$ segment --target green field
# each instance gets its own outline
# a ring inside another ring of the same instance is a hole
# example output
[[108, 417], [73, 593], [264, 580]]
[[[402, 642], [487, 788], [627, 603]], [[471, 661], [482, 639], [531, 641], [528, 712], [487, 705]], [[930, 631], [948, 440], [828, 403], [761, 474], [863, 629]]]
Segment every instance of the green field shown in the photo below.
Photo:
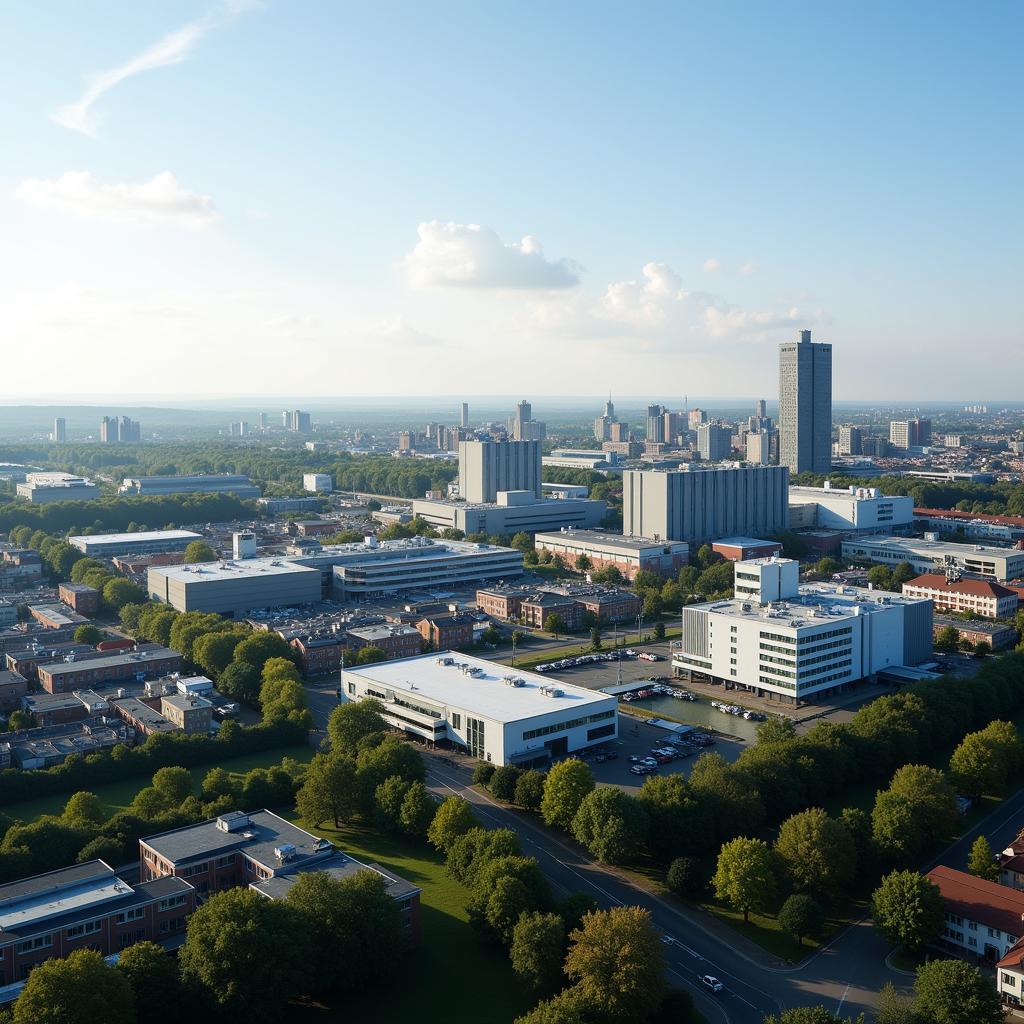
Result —
[[[197, 795], [203, 778], [211, 768], [220, 767], [234, 775], [241, 775], [256, 767], [267, 767], [279, 763], [285, 756], [304, 762], [310, 761], [315, 751], [307, 745], [300, 744], [227, 759], [215, 764], [200, 765], [190, 769]], [[129, 779], [96, 787], [92, 790], [101, 800], [108, 816], [124, 810], [129, 806], [136, 793], [150, 784], [150, 776], [137, 776]], [[3, 813], [27, 823], [45, 814], [60, 815], [71, 793], [61, 793], [39, 799], [12, 804], [2, 808]]]
[[453, 1005], [473, 1009], [455, 1014], [477, 1024], [509, 1024], [536, 1002], [514, 975], [506, 953], [483, 940], [468, 924], [465, 909], [467, 890], [447, 876], [440, 856], [430, 848], [358, 827], [310, 828], [292, 813], [289, 817], [361, 860], [378, 863], [421, 887], [421, 943], [399, 967], [395, 982], [385, 990], [340, 995], [328, 1005], [321, 1003], [295, 1008], [288, 1017], [290, 1024], [345, 1022], [349, 1024], [371, 1024], [415, 1020], [425, 1024], [445, 1024], [453, 1018]]

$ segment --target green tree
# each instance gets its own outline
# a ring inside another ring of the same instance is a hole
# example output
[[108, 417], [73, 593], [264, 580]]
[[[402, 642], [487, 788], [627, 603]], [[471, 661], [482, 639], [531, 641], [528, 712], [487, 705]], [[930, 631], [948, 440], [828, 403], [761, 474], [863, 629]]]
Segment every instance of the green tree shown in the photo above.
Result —
[[510, 802], [514, 799], [516, 783], [523, 773], [521, 769], [513, 765], [504, 765], [498, 767], [492, 776], [488, 785], [488, 789], [497, 799]]
[[1022, 748], [1016, 728], [1009, 721], [993, 721], [982, 730], [968, 734], [955, 750], [950, 760], [950, 771], [955, 785], [965, 794], [978, 800], [983, 794], [1003, 795], [1010, 780], [1018, 774], [1022, 763]]
[[820, 899], [827, 899], [846, 892], [856, 878], [856, 855], [848, 833], [841, 823], [831, 818], [823, 809], [815, 808], [792, 816], [782, 823], [775, 844], [775, 851], [794, 888], [798, 891], [810, 893]]
[[820, 559], [815, 566], [815, 571], [820, 575], [824, 577], [829, 578], [841, 569], [841, 564], [837, 559], [827, 556]]
[[417, 781], [409, 784], [401, 805], [399, 816], [399, 823], [406, 834], [417, 839], [425, 839], [437, 808], [437, 804], [423, 783]]
[[712, 880], [716, 895], [744, 914], [744, 922], [749, 921], [749, 912], [761, 910], [769, 905], [774, 897], [776, 884], [770, 847], [761, 840], [739, 837], [723, 845], [719, 853], [715, 875]]
[[285, 1005], [304, 991], [310, 979], [309, 968], [313, 953], [309, 936], [309, 923], [304, 914], [289, 902], [269, 900], [249, 889], [237, 888], [212, 895], [193, 914], [189, 920], [185, 942], [179, 953], [179, 963], [183, 980], [204, 994], [215, 1007], [240, 1019], [272, 1021], [281, 1019]]
[[888, 789], [877, 794], [872, 816], [873, 837], [880, 849], [896, 863], [907, 864], [914, 862], [933, 843], [948, 836], [953, 832], [959, 817], [954, 794], [941, 772], [923, 765], [905, 765], [895, 773]]
[[522, 914], [547, 909], [551, 902], [550, 891], [547, 881], [533, 858], [518, 856], [500, 856], [487, 859], [476, 870], [467, 907], [470, 924], [508, 946], [511, 942], [515, 925]]
[[802, 945], [803, 937], [815, 938], [820, 934], [824, 924], [824, 913], [820, 904], [809, 895], [802, 893], [793, 893], [783, 903], [778, 914], [778, 922], [781, 929], [795, 939], [798, 945]]
[[918, 968], [915, 986], [917, 1014], [931, 1024], [1000, 1024], [1004, 1019], [1004, 1012], [998, 995], [991, 980], [982, 975], [978, 968], [959, 960], [934, 960]]
[[217, 554], [208, 542], [196, 539], [189, 544], [186, 548], [184, 554], [184, 563], [200, 563], [217, 561], [218, 557]]
[[590, 645], [592, 650], [599, 651], [603, 648], [601, 629], [599, 625], [594, 625], [590, 631]]
[[130, 946], [120, 953], [116, 968], [127, 980], [134, 994], [138, 1020], [158, 1024], [169, 1024], [179, 1018], [181, 993], [176, 960], [155, 942], [145, 941]]
[[267, 661], [274, 658], [281, 658], [292, 660], [293, 651], [287, 642], [276, 633], [268, 631], [253, 632], [239, 643], [234, 652], [233, 662], [251, 666], [261, 673]]
[[458, 795], [451, 794], [438, 807], [428, 830], [427, 837], [433, 847], [443, 853], [448, 851], [456, 839], [479, 825], [470, 803]]
[[334, 827], [339, 828], [342, 822], [351, 820], [358, 807], [355, 764], [349, 759], [333, 752], [329, 754], [316, 754], [310, 763], [302, 785], [296, 795], [296, 809], [306, 824], [316, 827], [326, 820], [333, 820]]
[[193, 792], [193, 780], [190, 772], [182, 766], [167, 766], [159, 769], [153, 774], [152, 781], [153, 787], [160, 793], [164, 795], [170, 805], [176, 807]]
[[671, 863], [666, 873], [666, 885], [673, 894], [679, 897], [695, 898], [704, 892], [710, 880], [711, 873], [700, 859], [690, 856], [676, 857]]
[[591, 558], [584, 553], [580, 553], [575, 560], [575, 566], [579, 571], [584, 572], [592, 568], [593, 564]]
[[969, 872], [977, 877], [994, 882], [999, 880], [999, 867], [995, 860], [991, 846], [984, 835], [979, 835], [971, 846], [967, 867]]
[[387, 724], [382, 715], [383, 705], [375, 699], [369, 699], [342, 704], [332, 710], [327, 723], [327, 734], [332, 751], [344, 754], [355, 755], [360, 740], [375, 733], [381, 732], [387, 729]]
[[564, 981], [562, 966], [566, 950], [566, 937], [564, 921], [558, 913], [525, 913], [518, 919], [513, 930], [510, 954], [512, 967], [517, 976], [530, 987], [533, 992], [544, 995], [557, 991]]
[[564, 618], [558, 613], [551, 613], [544, 618], [543, 625], [546, 630], [557, 640], [560, 635], [564, 635], [568, 630], [567, 624]]
[[756, 731], [758, 743], [762, 745], [791, 742], [797, 738], [795, 723], [791, 719], [780, 716], [773, 716], [758, 725]]
[[859, 1015], [855, 1020], [845, 1017], [839, 1017], [824, 1007], [820, 1006], [792, 1008], [784, 1011], [778, 1016], [769, 1016], [764, 1018], [763, 1024], [865, 1024], [864, 1014]]
[[945, 652], [952, 652], [958, 649], [959, 641], [959, 633], [955, 626], [945, 626], [938, 631], [935, 635], [933, 643], [934, 649]]
[[881, 565], [874, 565], [868, 571], [868, 581], [877, 589], [890, 591], [894, 589], [892, 572], [888, 567]]
[[76, 643], [87, 644], [94, 647], [102, 641], [104, 637], [103, 632], [96, 626], [91, 623], [84, 623], [76, 628], [72, 637]]
[[565, 973], [573, 981], [584, 1003], [600, 1019], [630, 1024], [642, 1022], [660, 1005], [665, 989], [665, 968], [662, 948], [647, 911], [639, 907], [617, 907], [609, 910], [592, 912], [584, 916], [581, 926], [570, 935], [571, 945], [565, 961]]
[[252, 706], [258, 702], [260, 683], [259, 670], [251, 664], [233, 661], [220, 673], [217, 683], [219, 691], [233, 700]]
[[311, 942], [313, 976], [318, 986], [349, 991], [393, 976], [401, 960], [404, 938], [398, 905], [387, 891], [385, 879], [375, 871], [363, 870], [346, 878], [336, 879], [323, 872], [300, 873], [286, 898], [287, 905], [300, 913]]
[[13, 1008], [13, 1024], [95, 1024], [101, 1020], [104, 1024], [136, 1024], [135, 1001], [130, 983], [122, 974], [106, 964], [98, 952], [86, 949], [73, 951], [66, 959], [51, 959], [40, 964], [30, 974]]
[[244, 638], [244, 634], [236, 631], [207, 632], [196, 639], [192, 647], [192, 660], [212, 679], [217, 680], [227, 667], [231, 664], [236, 648]]
[[895, 871], [884, 877], [872, 897], [872, 911], [875, 927], [888, 941], [912, 950], [922, 949], [940, 937], [943, 927], [944, 904], [939, 888], [916, 871]]
[[102, 591], [103, 599], [106, 605], [116, 611], [121, 611], [124, 607], [142, 602], [146, 596], [141, 587], [129, 580], [121, 578], [114, 578], [106, 581], [103, 586]]
[[586, 1008], [577, 988], [568, 988], [547, 1000], [538, 1003], [528, 1014], [515, 1019], [514, 1024], [587, 1024], [590, 1019], [586, 1014]]
[[891, 982], [886, 982], [880, 990], [875, 1020], [877, 1024], [920, 1024], [914, 1005], [913, 998], [897, 991]]
[[382, 662], [387, 660], [387, 654], [382, 648], [371, 644], [361, 648], [356, 652], [354, 660], [356, 665], [364, 665]]
[[617, 787], [603, 786], [592, 790], [583, 798], [572, 822], [572, 834], [599, 861], [611, 864], [628, 863], [637, 857], [644, 845], [649, 827], [649, 819], [642, 803]]
[[93, 792], [80, 791], [73, 794], [68, 800], [65, 806], [62, 817], [71, 824], [82, 826], [99, 826], [105, 821], [107, 816], [100, 800]]
[[529, 810], [536, 811], [540, 809], [543, 796], [545, 780], [544, 773], [533, 769], [522, 773], [516, 781], [514, 795], [514, 804]]
[[659, 641], [664, 640], [666, 631], [664, 622], [659, 620], [660, 621], [655, 622], [653, 629], [653, 635], [655, 639]]
[[22, 709], [17, 709], [8, 716], [8, 729], [12, 731], [19, 731], [32, 728], [34, 724], [33, 716], [28, 712]]
[[545, 781], [543, 797], [541, 803], [541, 814], [546, 824], [556, 826], [568, 830], [584, 797], [594, 789], [594, 777], [588, 765], [578, 759], [570, 758], [555, 765], [548, 771]]

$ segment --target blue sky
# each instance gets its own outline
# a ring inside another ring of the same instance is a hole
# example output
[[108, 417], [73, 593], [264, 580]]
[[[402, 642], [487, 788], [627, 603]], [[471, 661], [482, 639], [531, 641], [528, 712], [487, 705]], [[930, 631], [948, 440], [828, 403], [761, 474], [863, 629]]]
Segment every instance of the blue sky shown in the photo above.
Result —
[[[114, 366], [140, 394], [265, 393], [328, 394], [527, 393], [775, 395], [776, 344], [805, 325], [834, 345], [838, 399], [1017, 398], [1020, 391], [1021, 153], [1020, 4], [870, 3], [529, 3], [107, 2], [102, 5], [15, 0], [1, 7], [4, 160], [0, 162], [0, 321], [9, 344], [3, 393], [109, 391]], [[65, 369], [37, 381], [40, 350]]]

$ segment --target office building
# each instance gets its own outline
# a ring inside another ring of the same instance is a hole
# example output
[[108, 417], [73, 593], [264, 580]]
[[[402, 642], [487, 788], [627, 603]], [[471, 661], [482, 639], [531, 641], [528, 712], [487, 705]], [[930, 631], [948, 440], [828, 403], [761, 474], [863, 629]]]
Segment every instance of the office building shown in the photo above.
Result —
[[304, 434], [311, 432], [311, 413], [298, 410], [286, 410], [282, 412], [282, 425], [286, 431]]
[[372, 697], [382, 702], [384, 718], [393, 726], [434, 742], [447, 742], [467, 750], [474, 757], [497, 765], [541, 763], [614, 740], [617, 735], [617, 699], [611, 696], [563, 682], [551, 682], [538, 674], [520, 671], [468, 655], [447, 652], [342, 670], [341, 698], [348, 703]]
[[903, 421], [891, 421], [890, 426], [889, 442], [893, 446], [902, 450], [929, 445], [931, 441], [931, 420], [927, 418], [915, 418]]
[[7, 715], [12, 711], [21, 707], [22, 698], [28, 693], [28, 684], [26, 678], [19, 673], [6, 669], [0, 669], [0, 714]]
[[[589, 449], [554, 449], [549, 456], [542, 456], [542, 466], [547, 467], [582, 469], [605, 473], [615, 470], [618, 464], [618, 452], [611, 442], [605, 442], [600, 451]], [[634, 448], [638, 454], [643, 451], [644, 445], [638, 444]]]
[[866, 457], [871, 458], [881, 458], [888, 457], [891, 453], [891, 446], [887, 438], [877, 435], [862, 434], [861, 441], [861, 454]]
[[537, 499], [532, 491], [499, 491], [495, 503], [474, 503], [449, 500], [415, 500], [412, 507], [413, 515], [439, 529], [457, 529], [468, 535], [481, 533], [490, 536], [504, 535], [511, 536], [516, 533], [558, 530], [564, 528], [591, 528], [599, 526], [607, 514], [607, 504], [603, 500], [583, 498], [547, 498]]
[[188, 493], [229, 493], [243, 499], [259, 498], [260, 491], [247, 476], [236, 474], [211, 474], [209, 475], [183, 475], [149, 476], [125, 479], [118, 489], [118, 493], [124, 495], [164, 495]]
[[63, 417], [55, 417], [53, 425], [53, 429], [51, 435], [51, 440], [56, 443], [66, 443], [66, 419]]
[[859, 426], [841, 425], [838, 432], [838, 454], [845, 456], [857, 456], [863, 454], [863, 431]]
[[923, 527], [928, 531], [943, 533], [962, 533], [966, 538], [1009, 544], [1014, 544], [1024, 539], [1024, 517], [1018, 516], [987, 515], [955, 510], [914, 508], [914, 523]]
[[479, 503], [495, 502], [499, 491], [528, 491], [537, 499], [541, 499], [541, 443], [536, 440], [517, 440], [513, 441], [465, 441], [459, 443], [459, 473], [460, 495], [466, 502]]
[[415, 626], [401, 624], [383, 623], [348, 629], [346, 635], [353, 650], [357, 651], [363, 648], [372, 647], [382, 650], [388, 659], [405, 658], [420, 654], [423, 649], [423, 637]]
[[780, 542], [748, 537], [725, 537], [711, 543], [712, 551], [725, 559], [733, 562], [764, 558], [781, 554], [783, 546]]
[[904, 595], [931, 599], [936, 613], [963, 613], [990, 618], [1012, 618], [1016, 613], [1019, 601], [1018, 593], [991, 580], [976, 579], [959, 576], [955, 573], [948, 574], [928, 573], [903, 584], [902, 591]]
[[675, 576], [682, 567], [688, 564], [689, 546], [686, 542], [662, 541], [642, 537], [626, 536], [586, 529], [566, 529], [553, 533], [537, 533], [534, 538], [536, 550], [547, 550], [554, 554], [560, 554], [568, 565], [573, 566], [581, 555], [589, 559], [593, 572], [613, 567], [619, 570], [625, 579], [632, 580], [640, 570]]
[[16, 485], [17, 496], [25, 499], [34, 504], [45, 504], [57, 502], [94, 500], [100, 496], [100, 490], [89, 479], [69, 473], [57, 472], [36, 472], [26, 474], [26, 481]]
[[692, 545], [733, 535], [764, 537], [788, 529], [788, 469], [784, 466], [747, 466], [727, 465], [670, 471], [626, 471], [623, 476], [623, 534], [657, 539], [685, 541]]
[[963, 573], [1004, 583], [1024, 576], [1024, 551], [968, 544], [950, 543], [928, 538], [870, 536], [861, 538], [849, 538], [842, 541], [841, 550], [843, 558], [877, 563], [893, 567], [903, 562], [909, 563], [918, 575], [945, 571], [950, 567], [956, 567]]
[[117, 954], [133, 944], [146, 940], [177, 946], [183, 939], [186, 919], [195, 907], [195, 888], [183, 878], [169, 877], [129, 884], [101, 859], [78, 864], [0, 885], [0, 979], [4, 979], [6, 1002], [16, 998], [32, 970], [47, 959], [66, 957], [79, 949], [94, 948], [103, 956]]
[[546, 426], [544, 422], [532, 419], [532, 407], [530, 402], [523, 400], [518, 403], [514, 414], [508, 424], [509, 433], [512, 439], [518, 441], [542, 441], [546, 436]]
[[229, 426], [229, 436], [234, 437], [247, 437], [249, 432], [249, 427], [247, 422], [243, 420], [230, 423]]
[[746, 437], [746, 462], [756, 466], [771, 465], [771, 457], [770, 434], [766, 431], [748, 433]]
[[320, 492], [329, 492], [333, 490], [333, 481], [331, 475], [326, 473], [307, 473], [303, 475], [303, 487], [304, 491], [315, 493]]
[[114, 443], [117, 439], [117, 421], [116, 417], [102, 416], [100, 423], [99, 438], [101, 443]]
[[189, 693], [177, 693], [162, 696], [160, 700], [160, 713], [178, 729], [188, 735], [209, 735], [212, 726], [213, 705], [211, 701], [197, 694]]
[[461, 403], [460, 416], [460, 427], [464, 429], [468, 428], [470, 424], [469, 417], [469, 404], [465, 402]]
[[718, 462], [724, 459], [729, 455], [731, 448], [731, 429], [717, 423], [704, 423], [697, 428], [697, 447], [702, 460], [712, 462]]
[[601, 441], [611, 440], [611, 428], [613, 424], [617, 424], [613, 403], [610, 398], [605, 404], [603, 414], [597, 417], [594, 424], [594, 436], [596, 440]]
[[767, 698], [795, 704], [814, 694], [829, 693], [893, 667], [919, 664], [932, 654], [931, 601], [835, 584], [799, 585], [799, 562], [775, 557], [735, 563], [735, 599], [683, 607], [682, 640], [673, 643], [673, 668], [677, 675], [707, 677]]
[[253, 610], [316, 603], [322, 598], [320, 571], [292, 561], [273, 558], [248, 558], [243, 561], [184, 565], [152, 566], [147, 571], [147, 585], [150, 598], [170, 605], [179, 611], [213, 612], [232, 617], [240, 617]]
[[68, 538], [68, 544], [90, 557], [97, 558], [111, 558], [115, 556], [176, 551], [184, 551], [192, 541], [201, 540], [203, 536], [190, 530], [167, 530], [73, 536]]
[[660, 405], [649, 405], [646, 411], [645, 436], [646, 442], [662, 442], [666, 440], [664, 429], [664, 416], [666, 409]]
[[121, 654], [113, 654], [81, 660], [61, 661], [37, 666], [38, 678], [41, 688], [49, 693], [64, 693], [113, 685], [122, 680], [138, 681], [166, 676], [181, 669], [183, 660], [181, 655], [174, 651], [154, 645], [153, 647]]
[[779, 350], [779, 408], [780, 464], [787, 467], [793, 474], [804, 472], [827, 473], [831, 467], [832, 405], [832, 345], [812, 342], [810, 330], [801, 330], [799, 343], [781, 343]]
[[96, 615], [100, 610], [102, 599], [102, 594], [100, 590], [82, 583], [60, 582], [58, 590], [58, 595], [61, 603], [69, 608], [78, 615], [88, 617]]
[[141, 439], [141, 426], [139, 422], [132, 419], [125, 415], [118, 417], [117, 426], [117, 441], [124, 443], [138, 443]]
[[882, 533], [891, 533], [895, 529], [908, 529], [913, 523], [913, 498], [906, 496], [885, 496], [877, 488], [850, 486], [846, 488], [834, 487], [826, 480], [823, 487], [790, 486], [788, 502], [801, 513], [808, 507], [813, 507], [812, 522], [802, 516], [798, 521], [802, 527]]

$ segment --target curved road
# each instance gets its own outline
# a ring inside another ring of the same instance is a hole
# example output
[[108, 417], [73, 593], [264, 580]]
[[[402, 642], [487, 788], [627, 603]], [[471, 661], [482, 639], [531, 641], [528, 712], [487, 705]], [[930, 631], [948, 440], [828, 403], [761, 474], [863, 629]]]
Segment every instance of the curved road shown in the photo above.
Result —
[[[873, 1012], [879, 991], [888, 980], [899, 988], [908, 988], [910, 979], [889, 969], [884, 962], [891, 947], [877, 936], [866, 918], [856, 922], [797, 966], [771, 966], [771, 955], [748, 956], [730, 943], [727, 927], [708, 921], [703, 912], [693, 911], [651, 893], [590, 859], [585, 853], [536, 821], [536, 817], [500, 804], [471, 787], [469, 769], [426, 753], [428, 786], [439, 795], [459, 794], [472, 804], [479, 818], [489, 826], [510, 828], [519, 834], [525, 852], [534, 856], [558, 893], [587, 892], [602, 906], [639, 905], [648, 910], [656, 927], [665, 937], [665, 956], [671, 982], [692, 992], [698, 1008], [712, 1024], [760, 1024], [765, 1016], [791, 1007], [821, 1004], [834, 1012], [851, 1015]], [[971, 844], [979, 834], [985, 834], [996, 851], [1008, 845], [1024, 823], [1024, 789], [1018, 791], [927, 866], [942, 863], [963, 869]], [[337, 702], [333, 691], [306, 688], [314, 718], [322, 725]], [[713, 996], [700, 985], [701, 975], [712, 974], [722, 980], [725, 991]]]

